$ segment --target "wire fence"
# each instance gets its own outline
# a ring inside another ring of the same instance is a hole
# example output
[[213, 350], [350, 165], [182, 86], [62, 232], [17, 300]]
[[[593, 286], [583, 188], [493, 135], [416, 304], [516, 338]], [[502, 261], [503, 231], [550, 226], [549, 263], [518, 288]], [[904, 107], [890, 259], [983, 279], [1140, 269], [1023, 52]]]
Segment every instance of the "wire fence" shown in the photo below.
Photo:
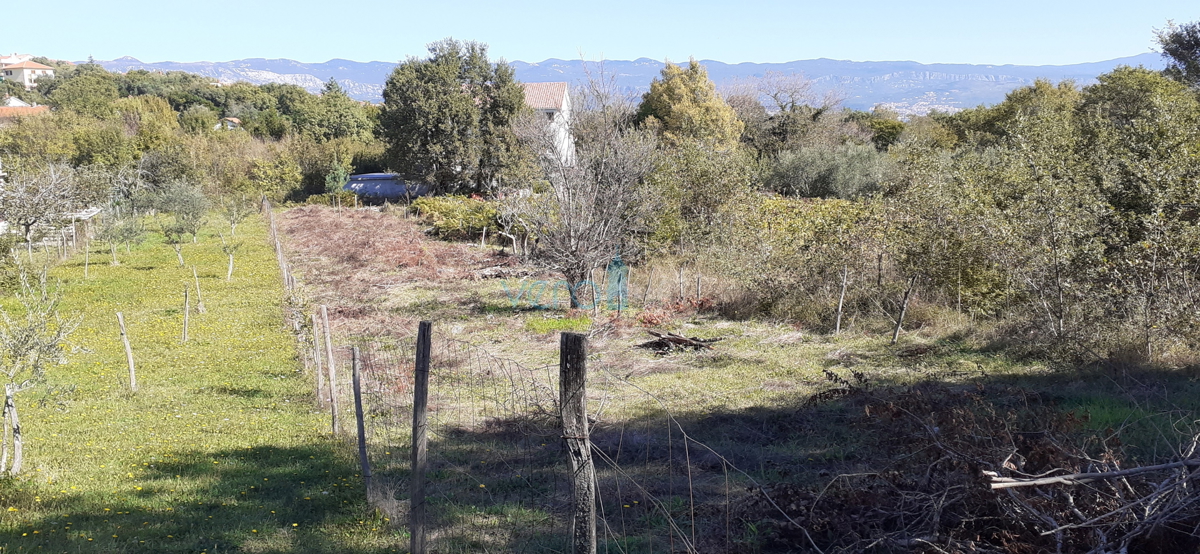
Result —
[[[563, 429], [559, 365], [532, 367], [494, 354], [435, 326], [431, 337], [427, 404], [427, 458], [422, 487], [414, 483], [414, 403], [417, 329], [342, 339], [331, 327], [326, 307], [304, 307], [282, 245], [269, 201], [262, 202], [287, 299], [286, 319], [300, 340], [302, 361], [312, 379], [320, 407], [329, 413], [332, 435], [359, 442], [367, 499], [398, 528], [406, 526], [414, 536], [412, 552], [579, 552], [573, 497], [578, 492], [567, 445], [570, 438]], [[591, 477], [596, 551], [610, 553], [743, 552], [757, 542], [755, 526], [741, 514], [761, 511], [764, 501], [812, 545], [806, 530], [788, 516], [751, 475], [737, 468], [728, 456], [697, 439], [673, 413], [666, 402], [621, 375], [605, 360], [591, 357], [586, 372], [586, 443], [595, 467]], [[412, 509], [413, 490], [423, 491], [423, 510]], [[733, 459], [754, 459], [743, 452]]]
[[[570, 551], [572, 539], [572, 479], [561, 420], [559, 366], [528, 367], [433, 328], [428, 391], [428, 467], [423, 487], [426, 500], [428, 552], [535, 551]], [[655, 395], [613, 372], [602, 360], [588, 359], [587, 412], [591, 450], [594, 460], [597, 551], [617, 553], [736, 552], [755, 530], [739, 519], [739, 510], [749, 503], [771, 501], [750, 475], [739, 470], [726, 456], [696, 439]], [[362, 337], [324, 352], [322, 319], [316, 316], [306, 336], [306, 363], [312, 370], [322, 407], [330, 411], [335, 433], [362, 441], [369, 472], [367, 498], [399, 525], [408, 525], [412, 489], [415, 334]], [[352, 351], [357, 348], [363, 436], [354, 438], [355, 412]]]

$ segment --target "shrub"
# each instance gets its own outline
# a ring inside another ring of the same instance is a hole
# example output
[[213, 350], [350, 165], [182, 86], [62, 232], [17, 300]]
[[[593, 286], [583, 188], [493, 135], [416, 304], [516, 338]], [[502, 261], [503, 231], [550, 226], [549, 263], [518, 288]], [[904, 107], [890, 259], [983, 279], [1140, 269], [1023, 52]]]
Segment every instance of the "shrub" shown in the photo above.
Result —
[[422, 197], [412, 202], [412, 208], [424, 219], [433, 225], [433, 233], [440, 238], [458, 240], [473, 238], [487, 229], [494, 232], [497, 228], [498, 206], [493, 202], [465, 196], [440, 196], [436, 197]]
[[355, 203], [355, 193], [348, 191], [339, 191], [320, 194], [309, 195], [305, 203], [329, 206], [348, 206], [353, 207]]
[[877, 190], [892, 170], [892, 165], [886, 153], [878, 152], [875, 147], [868, 145], [847, 144], [834, 147], [813, 147], [781, 153], [768, 174], [766, 184], [769, 189], [787, 196], [842, 198], [853, 198]]

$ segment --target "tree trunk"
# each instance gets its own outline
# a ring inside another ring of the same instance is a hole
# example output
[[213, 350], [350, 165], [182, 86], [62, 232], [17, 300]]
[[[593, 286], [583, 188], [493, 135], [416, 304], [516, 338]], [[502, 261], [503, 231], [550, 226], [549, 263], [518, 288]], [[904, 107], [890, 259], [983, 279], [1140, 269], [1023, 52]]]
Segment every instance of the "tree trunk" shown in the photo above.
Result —
[[21, 472], [23, 464], [23, 446], [22, 433], [17, 410], [15, 405], [14, 396], [14, 392], [11, 385], [6, 385], [6, 400], [5, 409], [8, 411], [11, 418], [11, 422], [13, 437], [13, 460], [11, 468], [9, 470], [9, 475], [17, 475]]
[[115, 243], [110, 243], [110, 249], [112, 256], [112, 261], [111, 265], [116, 266], [120, 265], [116, 252], [116, 247]]
[[597, 286], [598, 280], [594, 277], [594, 270], [589, 270], [589, 274], [592, 278], [591, 283], [591, 289], [593, 317], [598, 317], [599, 313], [599, 306]]
[[180, 268], [185, 266], [184, 259], [181, 252], [182, 250], [182, 244], [173, 244], [172, 247], [177, 255], [178, 260]]
[[582, 306], [579, 295], [581, 287], [585, 283], [590, 283], [586, 273], [564, 273], [568, 281], [567, 286], [569, 294], [569, 306], [573, 309], [578, 309]]
[[226, 281], [231, 281], [232, 277], [232, 274], [234, 270], [234, 255], [232, 254], [227, 255], [229, 259], [227, 275]]
[[6, 472], [8, 467], [9, 455], [8, 439], [9, 435], [9, 411], [7, 401], [4, 405], [0, 419], [0, 473]]

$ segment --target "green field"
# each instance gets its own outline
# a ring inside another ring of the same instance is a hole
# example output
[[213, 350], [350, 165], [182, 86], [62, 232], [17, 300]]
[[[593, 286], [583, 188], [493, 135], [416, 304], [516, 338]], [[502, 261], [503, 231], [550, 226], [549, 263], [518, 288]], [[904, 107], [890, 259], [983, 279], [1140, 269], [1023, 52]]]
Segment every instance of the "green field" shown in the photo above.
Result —
[[[107, 246], [93, 242], [86, 280], [82, 252], [51, 269], [50, 278], [63, 293], [62, 314], [83, 318], [70, 340], [69, 363], [49, 369], [47, 383], [22, 393], [17, 400], [26, 441], [24, 473], [0, 482], [0, 552], [398, 552], [408, 539], [367, 506], [350, 446], [329, 438], [326, 420], [313, 403], [311, 382], [300, 370], [294, 339], [284, 327], [282, 286], [263, 222], [256, 216], [239, 227], [237, 240], [243, 242], [232, 282], [225, 282], [226, 262], [215, 225], [201, 232], [198, 243], [183, 246], [187, 267], [179, 267], [175, 254], [155, 232], [129, 252], [118, 249], [121, 265], [113, 267]], [[189, 342], [181, 344], [184, 287], [192, 283], [192, 265], [198, 270], [206, 314], [191, 313]], [[119, 310], [125, 315], [137, 367], [138, 392], [131, 392], [116, 316]]]

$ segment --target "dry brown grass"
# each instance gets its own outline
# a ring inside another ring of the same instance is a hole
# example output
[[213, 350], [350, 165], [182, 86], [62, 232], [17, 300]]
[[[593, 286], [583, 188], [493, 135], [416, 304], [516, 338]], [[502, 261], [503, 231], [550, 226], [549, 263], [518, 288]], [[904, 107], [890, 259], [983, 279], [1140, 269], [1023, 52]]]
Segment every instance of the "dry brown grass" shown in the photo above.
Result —
[[391, 314], [383, 307], [389, 290], [401, 283], [447, 283], [473, 279], [475, 270], [491, 267], [512, 265], [513, 259], [467, 244], [429, 240], [415, 220], [407, 220], [371, 209], [343, 210], [318, 206], [305, 206], [285, 211], [278, 218], [280, 229], [285, 237], [285, 247], [312, 302], [329, 306], [332, 325], [350, 334], [375, 333], [398, 326], [413, 327], [414, 318]]

